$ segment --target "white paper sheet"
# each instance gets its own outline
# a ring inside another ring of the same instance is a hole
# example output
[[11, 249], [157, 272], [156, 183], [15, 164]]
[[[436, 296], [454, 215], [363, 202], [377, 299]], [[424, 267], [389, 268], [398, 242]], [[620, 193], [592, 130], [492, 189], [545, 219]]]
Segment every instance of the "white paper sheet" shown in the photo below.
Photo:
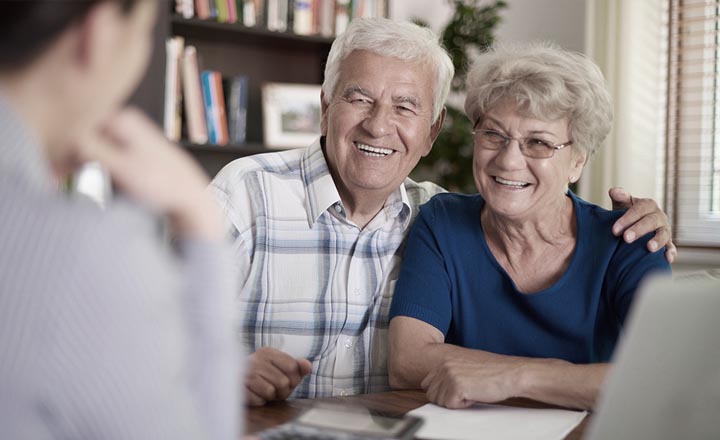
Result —
[[464, 440], [490, 439], [497, 440], [557, 440], [562, 439], [583, 420], [587, 413], [583, 411], [576, 411], [557, 409], [536, 409], [497, 405], [477, 404], [467, 409], [448, 409], [431, 404], [427, 404], [408, 413], [424, 419], [424, 424], [416, 434], [416, 438], [425, 439]]

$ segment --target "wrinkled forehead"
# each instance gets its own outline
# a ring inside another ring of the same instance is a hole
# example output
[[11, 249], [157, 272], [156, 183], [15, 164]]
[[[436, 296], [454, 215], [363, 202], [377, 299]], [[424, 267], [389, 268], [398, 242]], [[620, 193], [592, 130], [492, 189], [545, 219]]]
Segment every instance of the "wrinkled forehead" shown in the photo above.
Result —
[[488, 100], [480, 110], [474, 121], [476, 124], [482, 121], [490, 115], [501, 113], [507, 114], [511, 113], [524, 118], [552, 123], [566, 120], [569, 126], [570, 118], [567, 109], [562, 108], [557, 104], [547, 100], [540, 102], [533, 100], [528, 96], [517, 94], [507, 94], [503, 95], [499, 95]]
[[341, 61], [339, 72], [339, 79], [335, 93], [343, 93], [347, 87], [360, 87], [366, 90], [371, 90], [376, 88], [389, 87], [411, 91], [413, 95], [432, 97], [435, 75], [431, 64], [424, 60], [406, 59], [379, 54], [364, 50], [360, 51], [356, 50]]

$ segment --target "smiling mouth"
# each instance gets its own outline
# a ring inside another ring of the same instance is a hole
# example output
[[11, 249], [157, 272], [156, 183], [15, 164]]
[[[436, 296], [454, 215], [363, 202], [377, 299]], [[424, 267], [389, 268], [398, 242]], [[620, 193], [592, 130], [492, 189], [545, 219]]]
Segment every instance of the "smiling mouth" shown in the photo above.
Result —
[[372, 146], [358, 142], [354, 142], [355, 147], [359, 150], [364, 154], [368, 156], [375, 157], [386, 157], [394, 153], [396, 151], [391, 149], [376, 147]]
[[526, 187], [530, 185], [530, 184], [526, 182], [509, 180], [501, 178], [497, 176], [493, 176], [495, 182], [504, 186], [521, 189]]

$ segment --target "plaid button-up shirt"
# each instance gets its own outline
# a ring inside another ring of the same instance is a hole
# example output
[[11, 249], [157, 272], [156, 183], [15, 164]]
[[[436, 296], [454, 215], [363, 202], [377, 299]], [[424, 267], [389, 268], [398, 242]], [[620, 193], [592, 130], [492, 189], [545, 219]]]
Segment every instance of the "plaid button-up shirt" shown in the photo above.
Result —
[[293, 397], [318, 397], [383, 391], [388, 389], [386, 342], [389, 306], [398, 274], [406, 235], [419, 206], [442, 189], [431, 183], [416, 183], [408, 178], [387, 200], [382, 210], [362, 230], [346, 219], [343, 205], [330, 173], [319, 140], [308, 148], [260, 155], [239, 159], [226, 166], [212, 182], [211, 189], [223, 208], [234, 245], [241, 285], [239, 306], [243, 317], [241, 329], [250, 352], [263, 347], [274, 347], [295, 357], [310, 359], [314, 369], [295, 390]]

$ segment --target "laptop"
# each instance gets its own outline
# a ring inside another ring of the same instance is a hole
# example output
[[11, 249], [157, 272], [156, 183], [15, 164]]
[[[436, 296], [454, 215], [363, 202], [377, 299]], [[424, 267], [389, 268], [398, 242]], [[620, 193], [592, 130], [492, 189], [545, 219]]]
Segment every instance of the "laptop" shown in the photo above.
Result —
[[587, 438], [594, 440], [618, 440], [720, 439], [720, 280], [709, 277], [693, 277], [674, 281], [667, 278], [656, 278], [641, 287], [637, 301], [630, 315], [629, 323], [615, 353], [615, 360], [590, 425]]

